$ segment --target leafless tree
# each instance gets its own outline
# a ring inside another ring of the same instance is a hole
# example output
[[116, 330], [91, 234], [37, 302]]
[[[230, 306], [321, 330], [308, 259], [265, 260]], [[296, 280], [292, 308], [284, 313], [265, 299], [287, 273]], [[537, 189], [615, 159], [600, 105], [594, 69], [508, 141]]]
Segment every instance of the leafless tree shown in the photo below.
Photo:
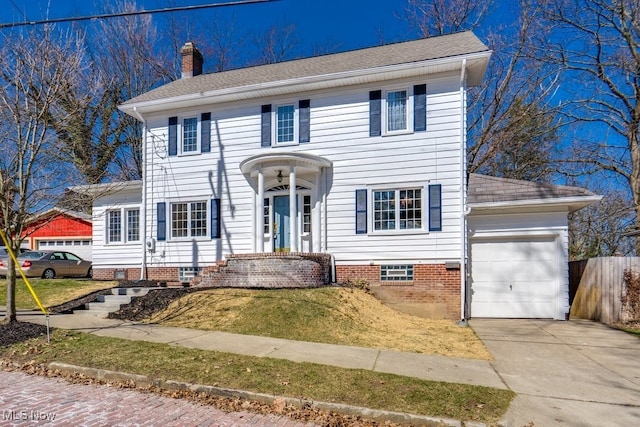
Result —
[[487, 24], [487, 19], [496, 6], [495, 1], [463, 0], [408, 0], [406, 16], [412, 26], [420, 31], [423, 36], [439, 35], [462, 30], [479, 30], [483, 25], [485, 41], [493, 52], [483, 85], [470, 89], [468, 103], [468, 170], [512, 178], [542, 181], [548, 180], [552, 170], [551, 166], [553, 149], [557, 141], [560, 122], [556, 119], [557, 107], [547, 102], [557, 88], [558, 68], [541, 62], [533, 54], [538, 43], [544, 39], [548, 30], [540, 21], [543, 9], [534, 2], [524, 0], [511, 4], [512, 20], [497, 27]]
[[299, 44], [296, 34], [296, 28], [294, 24], [287, 24], [282, 23], [275, 24], [263, 32], [253, 34], [254, 45], [258, 51], [254, 58], [252, 65], [270, 64], [280, 62], [294, 58]]
[[[551, 63], [563, 66], [573, 83], [562, 89], [566, 92], [567, 103], [562, 108], [567, 118], [576, 124], [576, 135], [586, 135], [587, 138], [576, 138], [578, 157], [565, 159], [586, 173], [603, 172], [613, 174], [624, 180], [631, 195], [636, 218], [636, 226], [640, 226], [640, 20], [640, 3], [636, 0], [548, 0], [545, 5], [545, 14], [554, 32], [547, 47], [539, 55]], [[583, 129], [588, 128], [599, 130], [594, 137]], [[636, 249], [640, 254], [640, 240]]]
[[[0, 227], [8, 240], [10, 248], [15, 251], [20, 247], [27, 218], [33, 214], [51, 207], [53, 203], [53, 195], [66, 184], [64, 171], [53, 155], [57, 148], [55, 135], [52, 131], [51, 112], [67, 89], [67, 85], [83, 66], [81, 40], [45, 27], [26, 33], [17, 32], [3, 34], [0, 46], [0, 118], [3, 140], [0, 148]], [[5, 320], [16, 321], [15, 293], [16, 281], [14, 265], [10, 259], [7, 277], [7, 308]]]

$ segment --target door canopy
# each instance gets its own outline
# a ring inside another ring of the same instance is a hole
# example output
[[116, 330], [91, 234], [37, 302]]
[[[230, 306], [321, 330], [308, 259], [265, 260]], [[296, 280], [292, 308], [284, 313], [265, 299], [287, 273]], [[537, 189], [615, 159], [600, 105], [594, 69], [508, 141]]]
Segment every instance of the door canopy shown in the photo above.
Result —
[[266, 180], [282, 178], [282, 174], [286, 174], [290, 168], [294, 168], [299, 175], [315, 175], [320, 173], [323, 168], [328, 168], [333, 165], [328, 159], [318, 156], [306, 153], [268, 153], [250, 157], [243, 161], [240, 165], [241, 172], [248, 177], [255, 177], [260, 169]]

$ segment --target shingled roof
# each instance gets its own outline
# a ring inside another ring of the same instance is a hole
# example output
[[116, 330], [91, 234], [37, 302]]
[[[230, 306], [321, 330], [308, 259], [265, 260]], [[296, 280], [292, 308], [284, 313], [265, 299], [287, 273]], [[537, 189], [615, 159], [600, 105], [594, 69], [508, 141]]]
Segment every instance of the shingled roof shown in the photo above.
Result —
[[385, 45], [381, 46], [264, 65], [200, 75], [193, 77], [180, 79], [138, 96], [122, 104], [123, 110], [132, 104], [145, 103], [165, 99], [199, 94], [242, 87], [257, 87], [275, 82], [316, 77], [321, 78], [355, 71], [448, 58], [477, 53], [489, 53], [489, 49], [471, 32], [461, 32], [453, 34]]
[[540, 201], [551, 201], [559, 199], [564, 199], [587, 198], [593, 201], [598, 200], [599, 196], [585, 189], [577, 187], [539, 183], [521, 180], [503, 178], [471, 173], [468, 179], [468, 184], [467, 201], [469, 205], [486, 204], [497, 204], [507, 202]]

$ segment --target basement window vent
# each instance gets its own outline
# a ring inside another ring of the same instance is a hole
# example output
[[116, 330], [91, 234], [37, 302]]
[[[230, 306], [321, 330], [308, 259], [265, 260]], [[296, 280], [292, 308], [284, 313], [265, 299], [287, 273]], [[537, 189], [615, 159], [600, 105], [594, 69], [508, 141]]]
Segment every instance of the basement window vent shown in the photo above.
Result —
[[380, 281], [414, 281], [414, 269], [413, 265], [380, 265]]
[[126, 277], [125, 271], [123, 270], [116, 270], [114, 273], [114, 279], [117, 280], [124, 280]]
[[197, 276], [201, 273], [202, 269], [203, 268], [195, 267], [180, 267], [179, 269], [178, 276], [178, 280], [183, 283], [187, 283], [188, 282], [193, 278]]

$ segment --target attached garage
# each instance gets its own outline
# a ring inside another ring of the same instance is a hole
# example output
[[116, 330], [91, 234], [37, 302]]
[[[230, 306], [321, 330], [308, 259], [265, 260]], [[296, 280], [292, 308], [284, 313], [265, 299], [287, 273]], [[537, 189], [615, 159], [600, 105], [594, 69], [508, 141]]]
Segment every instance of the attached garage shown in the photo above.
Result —
[[602, 198], [581, 188], [543, 184], [532, 182], [470, 174], [468, 186], [468, 238], [469, 271], [465, 295], [465, 305], [466, 317], [487, 318], [550, 318], [564, 320], [569, 311], [568, 262], [568, 214]]

